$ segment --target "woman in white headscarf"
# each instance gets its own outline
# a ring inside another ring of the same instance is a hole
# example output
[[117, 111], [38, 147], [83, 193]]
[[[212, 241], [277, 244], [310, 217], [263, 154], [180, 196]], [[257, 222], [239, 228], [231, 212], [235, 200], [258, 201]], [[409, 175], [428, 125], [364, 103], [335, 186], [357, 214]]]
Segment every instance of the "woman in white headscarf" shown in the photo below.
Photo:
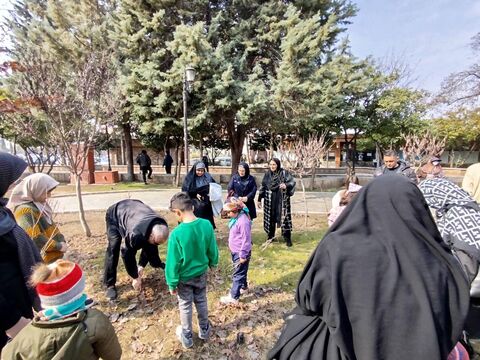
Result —
[[44, 262], [49, 263], [53, 262], [63, 257], [63, 253], [67, 250], [67, 245], [63, 236], [54, 222], [52, 218], [53, 212], [47, 200], [51, 195], [52, 191], [58, 186], [58, 182], [48, 175], [41, 173], [36, 173], [25, 177], [13, 190], [9, 202], [7, 206], [11, 209], [19, 226], [21, 226], [32, 239], [41, 253]]

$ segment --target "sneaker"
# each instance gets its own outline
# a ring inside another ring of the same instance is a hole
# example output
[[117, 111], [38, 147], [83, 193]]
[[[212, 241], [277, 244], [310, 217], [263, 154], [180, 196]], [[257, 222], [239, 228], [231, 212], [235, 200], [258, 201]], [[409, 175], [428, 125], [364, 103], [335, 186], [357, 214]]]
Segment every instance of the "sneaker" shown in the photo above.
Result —
[[240, 289], [240, 294], [243, 295], [248, 293], [249, 292], [249, 288], [247, 287], [243, 288]]
[[176, 329], [176, 335], [178, 339], [181, 343], [183, 348], [188, 349], [192, 347], [193, 345], [193, 340], [192, 336], [188, 337], [184, 335], [183, 330], [181, 325], [178, 325]]
[[106, 297], [110, 300], [115, 300], [117, 297], [117, 291], [115, 286], [111, 286], [113, 287], [108, 287], [106, 291]]
[[239, 303], [238, 299], [234, 299], [230, 294], [226, 296], [222, 296], [220, 299], [220, 303], [227, 305], [233, 304], [237, 304]]
[[211, 333], [211, 326], [210, 322], [209, 322], [206, 329], [204, 330], [200, 327], [199, 331], [199, 335], [198, 335], [200, 339], [204, 340], [208, 340], [209, 337]]

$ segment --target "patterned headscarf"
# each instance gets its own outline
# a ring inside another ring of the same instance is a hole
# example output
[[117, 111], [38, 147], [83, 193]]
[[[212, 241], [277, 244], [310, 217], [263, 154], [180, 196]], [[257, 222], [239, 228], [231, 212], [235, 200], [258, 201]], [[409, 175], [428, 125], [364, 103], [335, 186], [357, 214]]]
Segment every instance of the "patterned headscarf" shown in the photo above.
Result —
[[434, 178], [423, 181], [419, 186], [429, 206], [437, 210], [437, 225], [442, 236], [447, 243], [455, 248], [462, 249], [474, 258], [480, 261], [480, 207], [468, 193], [450, 181], [444, 178]]

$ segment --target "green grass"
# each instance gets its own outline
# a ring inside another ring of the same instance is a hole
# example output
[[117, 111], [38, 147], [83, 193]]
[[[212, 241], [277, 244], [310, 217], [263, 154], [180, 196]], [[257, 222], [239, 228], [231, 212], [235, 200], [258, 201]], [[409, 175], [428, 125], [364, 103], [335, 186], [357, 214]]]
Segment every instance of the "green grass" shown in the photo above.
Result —
[[[287, 291], [295, 289], [301, 273], [310, 255], [315, 248], [325, 232], [326, 229], [311, 231], [304, 231], [301, 233], [294, 233], [292, 238], [293, 242], [293, 246], [288, 249], [282, 239], [272, 243], [264, 250], [261, 249], [266, 239], [265, 233], [256, 231], [252, 234], [254, 243], [248, 275], [249, 281], [256, 286], [279, 288]], [[225, 240], [219, 243], [220, 258], [219, 269], [226, 283], [223, 290], [229, 289], [230, 285], [232, 270], [230, 252]]]
[[[82, 192], [97, 192], [114, 191], [137, 190], [160, 189], [175, 189], [176, 187], [172, 185], [160, 184], [155, 184], [151, 183], [147, 185], [141, 182], [120, 182], [122, 183], [110, 184], [98, 184], [82, 185]], [[54, 193], [56, 195], [75, 193], [75, 189], [74, 185], [64, 185], [62, 184], [57, 187]]]

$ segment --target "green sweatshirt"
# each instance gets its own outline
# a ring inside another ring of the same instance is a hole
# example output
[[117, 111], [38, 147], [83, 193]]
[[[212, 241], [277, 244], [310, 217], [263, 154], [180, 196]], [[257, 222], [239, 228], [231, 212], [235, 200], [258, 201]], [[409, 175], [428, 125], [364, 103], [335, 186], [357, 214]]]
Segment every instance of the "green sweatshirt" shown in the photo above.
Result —
[[209, 267], [216, 267], [218, 264], [218, 248], [213, 228], [210, 221], [199, 218], [192, 222], [179, 224], [171, 233], [168, 240], [165, 274], [167, 284], [170, 290], [174, 290], [178, 285], [179, 281], [187, 281], [193, 278], [201, 275], [207, 271]]

